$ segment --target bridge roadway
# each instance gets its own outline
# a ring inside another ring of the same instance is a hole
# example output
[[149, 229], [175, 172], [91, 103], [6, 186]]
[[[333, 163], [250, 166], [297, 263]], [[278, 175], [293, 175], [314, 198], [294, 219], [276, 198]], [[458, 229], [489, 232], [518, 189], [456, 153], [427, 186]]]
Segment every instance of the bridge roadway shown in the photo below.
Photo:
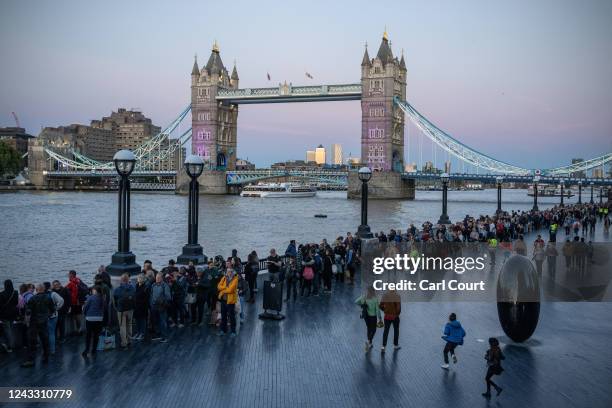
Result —
[[[330, 184], [339, 184], [346, 185], [348, 181], [348, 171], [333, 169], [296, 170], [255, 169], [257, 170], [227, 171], [227, 185], [241, 185], [272, 178], [289, 176], [315, 180]], [[540, 184], [559, 184], [563, 179], [566, 185], [577, 185], [578, 181], [582, 181], [584, 190], [592, 183], [596, 186], [612, 186], [612, 178], [582, 178], [551, 176], [540, 176]], [[115, 177], [116, 173], [110, 170], [94, 170], [90, 171], [46, 171], [45, 176], [52, 178], [77, 178], [81, 177], [92, 178]], [[486, 183], [496, 183], [496, 178], [501, 175], [489, 174], [450, 173], [449, 176], [451, 180], [471, 180]], [[176, 177], [176, 170], [153, 170], [149, 171], [134, 171], [131, 177], [146, 177], [150, 176], [165, 177]], [[402, 178], [422, 180], [439, 180], [440, 174], [418, 172], [414, 173], [403, 173]], [[502, 175], [503, 182], [533, 183], [533, 175]]]
[[[247, 304], [245, 322], [236, 338], [220, 338], [208, 327], [172, 328], [168, 344], [144, 342], [123, 351], [100, 352], [96, 360], [84, 360], [80, 355], [85, 340], [72, 338], [60, 346], [48, 365], [29, 369], [20, 368], [19, 364], [25, 356], [25, 350], [0, 355], [1, 386], [22, 386], [72, 387], [76, 396], [70, 407], [110, 406], [139, 408], [160, 407], [330, 407], [439, 407], [470, 408], [488, 405], [531, 408], [552, 407], [612, 407], [612, 394], [608, 382], [612, 365], [610, 303], [542, 303], [539, 326], [531, 339], [521, 344], [511, 343], [499, 325], [495, 303], [475, 302], [438, 303], [403, 303], [400, 333], [401, 350], [380, 355], [382, 332], [378, 330], [374, 339], [375, 348], [368, 354], [364, 353], [365, 326], [353, 301], [363, 292], [358, 279], [356, 285], [335, 284], [332, 296], [300, 298], [282, 306], [287, 318], [280, 322], [259, 320], [256, 315], [262, 310], [260, 290], [256, 304]], [[499, 398], [492, 397], [489, 405], [480, 394], [484, 389], [486, 339], [491, 336], [499, 337], [505, 357], [503, 374], [494, 380], [505, 389]], [[440, 369], [443, 344], [440, 336], [449, 312], [456, 312], [467, 333], [464, 345], [457, 348], [458, 362], [447, 371]], [[598, 222], [594, 241], [609, 241]], [[530, 249], [535, 234], [525, 237]], [[44, 404], [50, 407], [67, 406], [59, 402]], [[6, 406], [25, 407], [29, 404], [21, 403]]]

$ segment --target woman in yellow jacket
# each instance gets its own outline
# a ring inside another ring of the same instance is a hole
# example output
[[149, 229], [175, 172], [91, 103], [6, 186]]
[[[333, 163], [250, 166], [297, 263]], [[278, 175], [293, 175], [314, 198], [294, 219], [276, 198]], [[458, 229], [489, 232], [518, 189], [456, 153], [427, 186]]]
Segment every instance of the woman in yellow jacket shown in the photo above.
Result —
[[232, 268], [228, 267], [225, 274], [217, 286], [218, 292], [218, 296], [221, 306], [221, 325], [218, 334], [220, 336], [227, 334], [228, 316], [231, 328], [231, 336], [236, 337], [236, 329], [235, 306], [238, 300], [238, 278]]

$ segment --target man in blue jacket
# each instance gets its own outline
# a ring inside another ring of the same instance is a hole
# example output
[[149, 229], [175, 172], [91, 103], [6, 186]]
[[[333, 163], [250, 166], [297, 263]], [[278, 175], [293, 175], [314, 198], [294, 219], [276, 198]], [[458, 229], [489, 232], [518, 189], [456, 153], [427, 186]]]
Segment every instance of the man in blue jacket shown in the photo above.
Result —
[[120, 329], [121, 347], [125, 348], [129, 346], [132, 335], [132, 322], [134, 307], [135, 288], [130, 281], [128, 273], [124, 273], [121, 277], [121, 282], [120, 286], [114, 289], [113, 295]]
[[449, 364], [448, 353], [452, 354], [453, 361], [456, 365], [457, 359], [455, 352], [456, 347], [463, 344], [463, 339], [466, 334], [460, 323], [456, 318], [456, 313], [451, 313], [449, 317], [449, 322], [447, 322], [444, 329], [444, 333], [442, 337], [446, 342], [443, 352], [444, 358], [444, 364], [440, 365], [444, 369], [449, 369]]

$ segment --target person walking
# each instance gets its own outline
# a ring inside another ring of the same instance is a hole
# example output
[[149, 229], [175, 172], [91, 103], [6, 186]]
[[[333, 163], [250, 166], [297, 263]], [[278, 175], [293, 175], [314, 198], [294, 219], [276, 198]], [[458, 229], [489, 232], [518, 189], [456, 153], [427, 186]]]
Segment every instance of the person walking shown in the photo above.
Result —
[[536, 267], [537, 272], [540, 277], [542, 276], [542, 269], [543, 263], [546, 257], [545, 251], [543, 246], [542, 246], [536, 245], [538, 246], [534, 246], [534, 251], [533, 255], [532, 260], [535, 261]]
[[399, 331], [401, 307], [401, 298], [396, 290], [388, 291], [383, 295], [380, 305], [380, 309], [384, 312], [384, 320], [383, 343], [381, 349], [381, 353], [384, 353], [386, 348], [388, 336], [391, 325], [393, 325], [394, 335], [393, 342], [394, 346], [394, 350], [398, 350], [402, 347], [399, 344]]
[[167, 313], [168, 308], [172, 300], [170, 288], [164, 281], [161, 273], [157, 274], [155, 283], [151, 286], [150, 303], [152, 319], [155, 323], [155, 325], [159, 332], [152, 340], [158, 340], [162, 343], [166, 343], [168, 335], [167, 330], [167, 322], [168, 318]]
[[505, 359], [505, 358], [499, 346], [499, 342], [496, 338], [493, 337], [489, 338], [489, 347], [484, 357], [487, 363], [487, 372], [485, 378], [487, 388], [486, 392], [481, 394], [486, 398], [491, 398], [491, 386], [493, 386], [497, 392], [497, 396], [499, 396], [503, 389], [490, 379], [495, 375], [501, 375], [503, 369], [500, 362]]
[[549, 242], [546, 247], [545, 252], [547, 264], [547, 270], [550, 278], [554, 280], [556, 273], [556, 263], [558, 252], [555, 246], [555, 242]]
[[149, 306], [150, 288], [147, 284], [147, 279], [145, 274], [139, 274], [137, 277], [137, 283], [134, 294], [134, 309], [133, 316], [136, 322], [136, 332], [132, 340], [140, 341], [143, 340], [147, 334], [147, 323], [149, 316]]
[[121, 277], [121, 282], [119, 286], [114, 289], [113, 298], [117, 312], [117, 316], [120, 330], [121, 347], [125, 349], [130, 345], [132, 337], [132, 322], [135, 304], [135, 296], [136, 290], [131, 282], [128, 274], [124, 273]]
[[0, 345], [4, 350], [6, 352], [12, 352], [15, 346], [13, 322], [18, 318], [18, 309], [19, 293], [13, 288], [13, 283], [10, 279], [4, 280], [4, 291], [0, 295], [0, 320], [2, 327], [2, 335], [6, 338], [6, 342], [2, 341], [2, 337], [0, 337]]
[[218, 335], [222, 336], [226, 334], [228, 329], [228, 317], [231, 328], [231, 336], [236, 337], [236, 327], [235, 306], [238, 299], [238, 279], [231, 267], [228, 267], [225, 274], [217, 286], [218, 292], [218, 296], [221, 306], [221, 324]]
[[43, 284], [39, 284], [35, 286], [36, 294], [26, 303], [26, 319], [29, 320], [28, 327], [28, 336], [29, 347], [27, 360], [20, 365], [23, 367], [33, 367], [36, 354], [37, 345], [39, 338], [42, 345], [43, 354], [42, 363], [47, 364], [50, 352], [48, 333], [48, 323], [49, 317], [55, 313], [55, 306], [51, 298], [46, 292]]
[[105, 303], [103, 297], [101, 286], [95, 285], [90, 294], [87, 298], [83, 307], [83, 314], [85, 315], [86, 335], [85, 349], [81, 354], [85, 359], [90, 352], [92, 356], [96, 355], [100, 334], [102, 330], [105, 311]]
[[361, 306], [362, 310], [361, 315], [365, 322], [367, 331], [367, 339], [365, 343], [365, 348], [366, 354], [373, 346], [372, 342], [376, 332], [377, 326], [382, 324], [381, 314], [379, 302], [373, 287], [369, 286], [365, 295], [358, 298], [355, 302], [356, 304]]
[[449, 316], [449, 321], [445, 324], [444, 332], [442, 339], [447, 341], [443, 350], [444, 362], [441, 366], [444, 369], [449, 369], [449, 361], [448, 354], [450, 353], [453, 359], [453, 363], [457, 364], [457, 358], [455, 352], [456, 347], [463, 344], [463, 338], [465, 337], [466, 333], [461, 324], [456, 318], [456, 314], [452, 312]]

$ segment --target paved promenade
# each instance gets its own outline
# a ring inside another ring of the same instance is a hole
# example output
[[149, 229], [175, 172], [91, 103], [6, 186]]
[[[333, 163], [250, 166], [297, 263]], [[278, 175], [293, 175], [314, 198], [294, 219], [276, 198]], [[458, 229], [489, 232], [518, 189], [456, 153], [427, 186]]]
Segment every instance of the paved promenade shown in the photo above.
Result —
[[[261, 291], [256, 305], [248, 305], [246, 321], [237, 338], [219, 337], [209, 327], [173, 329], [168, 344], [141, 343], [126, 351], [100, 352], [95, 361], [82, 359], [83, 339], [71, 340], [61, 347], [48, 365], [27, 369], [18, 367], [24, 352], [0, 355], [0, 386], [49, 386], [73, 388], [77, 398], [68, 406], [97, 407], [355, 407], [611, 407], [612, 349], [609, 344], [612, 334], [611, 303], [551, 303], [542, 305], [539, 326], [531, 339], [522, 344], [513, 344], [504, 334], [498, 321], [496, 303], [404, 303], [401, 318], [400, 351], [381, 354], [382, 330], [377, 331], [374, 341], [375, 347], [369, 354], [364, 352], [365, 326], [353, 301], [361, 292], [360, 286], [340, 285], [329, 296], [301, 298], [284, 308], [287, 318], [280, 322], [259, 320], [256, 315], [261, 309]], [[487, 401], [480, 395], [484, 388], [486, 338], [498, 336], [506, 357], [503, 375], [495, 381], [505, 389], [500, 397]], [[456, 312], [467, 333], [464, 346], [457, 348], [458, 362], [447, 371], [441, 369], [443, 342], [440, 337], [449, 312]], [[67, 406], [47, 402], [46, 406]]]
[[[296, 407], [359, 406], [470, 407], [487, 405], [517, 407], [610, 407], [612, 402], [609, 380], [612, 376], [612, 351], [609, 345], [612, 332], [611, 305], [606, 303], [544, 304], [538, 329], [530, 340], [521, 345], [513, 345], [504, 335], [498, 322], [495, 304], [475, 303], [442, 304], [438, 303], [404, 304], [401, 325], [401, 350], [380, 355], [379, 348], [382, 337], [380, 330], [375, 337], [375, 348], [368, 354], [364, 353], [365, 326], [353, 301], [361, 289], [345, 286], [334, 292], [331, 297], [313, 297], [300, 299], [286, 309], [287, 319], [281, 322], [262, 322], [257, 319], [255, 306], [249, 308], [246, 322], [237, 338], [219, 338], [207, 328], [187, 328], [175, 330], [168, 344], [140, 344], [130, 350], [100, 353], [95, 361], [85, 361], [80, 355], [82, 344], [66, 343], [47, 366], [30, 369], [19, 368], [18, 355], [3, 356], [0, 365], [2, 386], [42, 386], [73, 387], [77, 398], [70, 406], [163, 407]], [[485, 365], [483, 357], [488, 336], [499, 336], [506, 358], [505, 371], [497, 382], [505, 388], [503, 394], [489, 403], [483, 398]], [[443, 343], [440, 337], [447, 315], [455, 311], [467, 331], [465, 345], [457, 350], [459, 362], [448, 371], [440, 369]]]

